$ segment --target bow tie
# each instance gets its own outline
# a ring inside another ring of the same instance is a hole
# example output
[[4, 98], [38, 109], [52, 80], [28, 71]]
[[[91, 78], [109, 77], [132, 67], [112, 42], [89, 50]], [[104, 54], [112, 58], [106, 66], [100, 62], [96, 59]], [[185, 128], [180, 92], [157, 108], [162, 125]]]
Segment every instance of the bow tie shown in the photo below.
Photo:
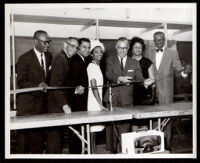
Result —
[[157, 54], [159, 51], [162, 52], [163, 52], [163, 49], [156, 49]]

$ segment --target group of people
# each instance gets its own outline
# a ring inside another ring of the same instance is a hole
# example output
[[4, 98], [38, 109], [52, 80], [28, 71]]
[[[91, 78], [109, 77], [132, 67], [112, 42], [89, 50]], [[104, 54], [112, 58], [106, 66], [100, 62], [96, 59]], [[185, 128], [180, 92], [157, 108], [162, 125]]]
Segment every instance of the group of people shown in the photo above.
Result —
[[[174, 51], [164, 46], [165, 42], [165, 36], [163, 32], [156, 32], [153, 37], [156, 48], [145, 52], [145, 47], [144, 40], [138, 37], [134, 37], [129, 44], [128, 38], [120, 37], [117, 41], [116, 46], [117, 54], [113, 54], [106, 58], [106, 63], [105, 72], [102, 71], [100, 65], [105, 49], [104, 44], [97, 40], [90, 40], [86, 38], [82, 38], [78, 39], [74, 37], [69, 37], [64, 40], [62, 49], [52, 61], [52, 54], [48, 52], [51, 41], [47, 32], [39, 30], [35, 32], [33, 37], [34, 45], [33, 49], [20, 56], [17, 63], [17, 83], [19, 88], [38, 87], [43, 87], [42, 91], [35, 91], [27, 93], [22, 93], [17, 95], [17, 116], [28, 115], [33, 115], [47, 113], [64, 113], [69, 114], [72, 112], [83, 111], [108, 110], [110, 105], [109, 92], [107, 89], [103, 98], [102, 87], [104, 81], [104, 72], [109, 84], [119, 84], [112, 88], [112, 105], [121, 107], [130, 106], [152, 104], [158, 103], [161, 104], [168, 104], [173, 102], [173, 76], [174, 70], [178, 71], [182, 71], [181, 64], [177, 51]], [[20, 153], [48, 153], [53, 154], [62, 153], [63, 137], [63, 127], [51, 127], [45, 128], [20, 130], [17, 135], [18, 149]], [[134, 122], [126, 121], [121, 121], [105, 125], [99, 124], [90, 125], [91, 137], [92, 153], [96, 153], [96, 132], [102, 131], [106, 127], [106, 133], [107, 149], [113, 153], [117, 153], [121, 151], [120, 142], [120, 133], [131, 132], [131, 126], [135, 126]], [[81, 154], [81, 141], [74, 133], [69, 133], [70, 137], [69, 146], [69, 154]], [[62, 87], [69, 87], [70, 89], [47, 90], [47, 86]], [[167, 145], [170, 146], [170, 125], [167, 126]], [[79, 131], [81, 130], [79, 125], [72, 126]]]

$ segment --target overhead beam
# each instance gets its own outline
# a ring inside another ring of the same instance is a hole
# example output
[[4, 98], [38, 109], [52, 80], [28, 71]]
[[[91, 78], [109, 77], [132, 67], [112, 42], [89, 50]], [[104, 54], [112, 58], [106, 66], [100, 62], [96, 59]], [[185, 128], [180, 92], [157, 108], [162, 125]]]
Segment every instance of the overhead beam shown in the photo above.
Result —
[[186, 32], [191, 31], [192, 31], [192, 27], [190, 27], [185, 29], [184, 29], [173, 32], [173, 35], [175, 35]]
[[164, 24], [164, 28], [165, 38], [165, 47], [168, 47], [168, 43], [167, 45], [168, 40], [168, 36], [167, 29], [168, 31], [168, 26], [167, 22], [162, 23]]
[[[12, 80], [13, 84], [13, 89], [15, 92], [16, 88], [16, 75], [14, 74], [16, 74], [15, 70], [16, 72], [15, 67], [15, 60], [16, 60], [15, 56], [16, 58], [15, 53], [15, 25], [13, 13], [11, 15], [11, 26], [12, 36], [11, 34], [12, 38], [12, 60], [13, 68], [12, 72], [13, 82]], [[14, 106], [13, 106], [14, 108], [12, 109], [16, 109], [16, 93], [14, 93], [13, 96]]]
[[14, 14], [14, 22], [19, 22], [36, 23], [53, 24], [59, 25], [57, 24], [64, 25], [84, 25], [88, 23], [90, 21], [94, 19], [77, 18], [62, 17], [48, 16], [31, 15], [24, 15]]
[[142, 34], [153, 30], [156, 29], [163, 27], [165, 25], [162, 23], [156, 26], [150, 27], [152, 28], [147, 28], [141, 31], [140, 34]]
[[83, 26], [80, 30], [81, 32], [92, 26], [96, 24], [96, 20], [95, 19], [88, 22], [88, 23]]

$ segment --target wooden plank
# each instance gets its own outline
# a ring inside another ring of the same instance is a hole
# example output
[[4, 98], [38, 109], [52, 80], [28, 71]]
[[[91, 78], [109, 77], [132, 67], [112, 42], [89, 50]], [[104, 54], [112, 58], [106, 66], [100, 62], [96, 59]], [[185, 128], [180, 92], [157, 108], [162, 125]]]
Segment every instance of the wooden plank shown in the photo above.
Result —
[[167, 22], [168, 28], [169, 29], [175, 29], [173, 30], [178, 29], [183, 30], [184, 29], [188, 29], [188, 28], [192, 29], [192, 24], [188, 23], [189, 24], [177, 23], [173, 23]]
[[133, 110], [132, 112], [133, 118], [140, 119], [154, 118], [163, 117], [183, 116], [192, 115], [192, 103], [190, 102], [182, 102], [178, 103], [174, 103], [166, 105], [147, 106], [138, 106], [132, 109]]
[[[78, 18], [60, 17], [48, 16], [30, 15], [25, 15], [15, 14], [14, 17], [14, 21], [16, 22], [20, 22], [39, 23], [55, 24], [74, 25], [85, 25], [89, 22], [93, 21], [95, 19]], [[99, 26], [121, 27], [134, 28], [149, 28], [154, 27], [159, 25], [163, 22], [157, 22], [141, 21], [137, 21], [115, 20], [99, 19]], [[192, 24], [188, 23], [178, 23], [168, 22], [168, 29], [181, 29], [179, 30], [186, 29], [192, 27]]]
[[142, 34], [153, 30], [156, 29], [162, 28], [164, 26], [162, 22], [160, 25], [159, 23], [159, 25], [148, 28], [145, 29], [140, 32], [140, 34]]
[[147, 106], [123, 107], [115, 107], [114, 106], [113, 111], [96, 111], [86, 112], [88, 111], [80, 112], [74, 112], [70, 114], [60, 113], [47, 114], [39, 115], [23, 116], [11, 117], [11, 122], [10, 124], [11, 130], [17, 129], [34, 128], [43, 127], [58, 126], [69, 125], [80, 124], [93, 123], [104, 122], [115, 121], [126, 120], [134, 118], [139, 119], [151, 118], [164, 117], [179, 116], [192, 115], [192, 103], [190, 102], [184, 102], [182, 103], [175, 103], [167, 105]]
[[149, 28], [153, 26], [157, 26], [161, 23], [153, 22], [148, 22], [132, 21], [125, 21], [115, 20], [111, 20], [99, 19], [99, 26], [104, 26], [117, 27], [121, 27], [136, 28]]
[[118, 121], [123, 120], [132, 119], [132, 114], [129, 113], [129, 111], [124, 111], [123, 109], [119, 109], [115, 111], [96, 111], [86, 112], [88, 111], [82, 112], [74, 112], [70, 114], [61, 113], [45, 114], [39, 115], [21, 116], [11, 117], [10, 129], [12, 130], [17, 129], [36, 128], [43, 127], [57, 126], [70, 125], [78, 124], [93, 123], [103, 122], [114, 121]]
[[88, 23], [83, 26], [80, 30], [81, 32], [92, 26], [96, 24], [96, 20], [95, 19], [88, 22]]
[[189, 28], [178, 30], [180, 31], [176, 31], [172, 34], [175, 35], [180, 34], [185, 32], [192, 31], [192, 27], [189, 27]]
[[15, 14], [14, 17], [14, 21], [17, 22], [24, 22], [35, 23], [39, 23], [56, 24], [73, 25], [84, 25], [88, 23], [88, 22], [94, 20], [92, 19], [75, 18], [58, 17], [50, 16], [46, 16], [30, 15], [25, 15]]

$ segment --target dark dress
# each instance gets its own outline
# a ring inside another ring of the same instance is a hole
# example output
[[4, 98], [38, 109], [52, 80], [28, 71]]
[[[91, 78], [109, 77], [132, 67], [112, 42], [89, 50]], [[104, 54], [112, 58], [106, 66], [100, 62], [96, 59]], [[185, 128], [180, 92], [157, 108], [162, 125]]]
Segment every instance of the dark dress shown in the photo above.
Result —
[[[144, 86], [143, 86], [136, 83], [135, 82], [134, 87], [133, 104], [136, 105], [144, 105], [147, 100], [151, 97], [152, 93], [152, 88], [150, 87], [149, 86], [147, 90]], [[142, 57], [139, 62], [141, 67], [143, 76], [145, 79], [149, 78], [148, 71], [148, 70], [152, 63], [148, 58], [144, 57]]]

